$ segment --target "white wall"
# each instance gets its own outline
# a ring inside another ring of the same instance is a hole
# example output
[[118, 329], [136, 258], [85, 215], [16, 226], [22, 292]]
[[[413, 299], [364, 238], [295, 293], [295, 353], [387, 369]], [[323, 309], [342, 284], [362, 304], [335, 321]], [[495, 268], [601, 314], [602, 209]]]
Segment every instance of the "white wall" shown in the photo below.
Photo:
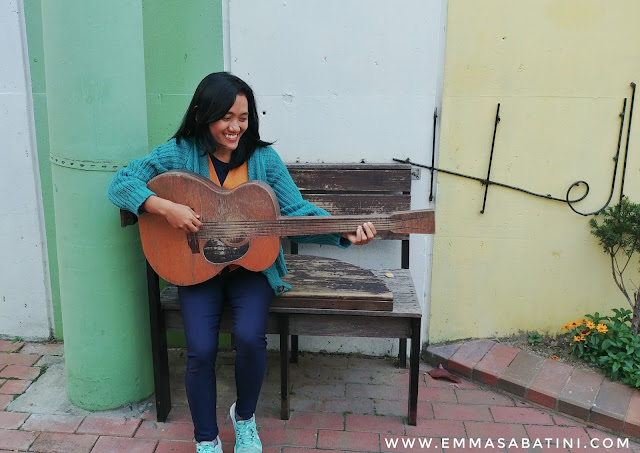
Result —
[[[442, 54], [447, 0], [331, 0], [319, 1], [297, 0], [223, 0], [227, 17], [225, 68], [250, 83], [257, 96], [262, 138], [269, 141], [277, 140], [274, 146], [285, 162], [392, 162], [392, 158], [410, 158], [417, 162], [431, 162], [433, 113], [441, 98]], [[329, 256], [371, 268], [400, 267], [400, 245], [377, 242], [361, 248], [346, 251], [316, 246], [302, 246], [300, 252]], [[423, 339], [427, 333], [431, 254], [431, 236], [412, 236], [411, 241], [411, 270], [423, 309]], [[397, 340], [316, 339], [300, 337], [300, 349], [386, 354], [397, 350]], [[413, 209], [429, 207], [429, 173], [423, 170], [420, 179], [413, 182]], [[389, 256], [395, 257], [395, 262], [389, 262]]]
[[3, 145], [0, 175], [0, 337], [21, 337], [25, 339], [43, 339], [50, 336], [52, 324], [44, 226], [33, 121], [33, 114], [24, 19], [21, 0], [3, 0], [0, 4], [0, 63], [0, 135]]

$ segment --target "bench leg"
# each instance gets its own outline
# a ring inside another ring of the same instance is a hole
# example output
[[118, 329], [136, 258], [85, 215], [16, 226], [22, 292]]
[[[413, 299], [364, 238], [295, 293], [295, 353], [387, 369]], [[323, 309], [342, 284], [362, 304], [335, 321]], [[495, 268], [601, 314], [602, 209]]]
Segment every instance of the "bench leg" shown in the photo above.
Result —
[[399, 341], [398, 363], [398, 368], [406, 368], [406, 359], [407, 343], [407, 339], [405, 338], [400, 338]]
[[159, 284], [159, 278], [147, 261], [147, 275], [151, 338], [155, 392], [157, 421], [162, 422], [166, 421], [171, 408], [170, 384], [166, 332], [164, 318], [161, 310]]
[[297, 364], [298, 362], [298, 335], [291, 335], [291, 346], [290, 363], [294, 363]]
[[281, 420], [288, 420], [290, 411], [289, 400], [289, 349], [288, 345], [289, 339], [289, 331], [288, 316], [285, 314], [281, 314], [279, 319], [280, 339], [280, 357], [281, 379]]
[[410, 373], [409, 391], [408, 410], [408, 423], [411, 425], [416, 426], [417, 422], [417, 412], [418, 390], [419, 369], [420, 347], [420, 339], [421, 321], [419, 317], [411, 320], [411, 340]]

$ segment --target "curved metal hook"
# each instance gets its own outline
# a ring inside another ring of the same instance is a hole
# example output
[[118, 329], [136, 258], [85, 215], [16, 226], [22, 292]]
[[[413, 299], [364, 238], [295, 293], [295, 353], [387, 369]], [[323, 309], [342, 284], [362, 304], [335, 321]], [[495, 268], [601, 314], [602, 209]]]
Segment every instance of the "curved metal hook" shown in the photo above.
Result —
[[624, 98], [622, 113], [620, 113], [620, 128], [617, 148], [617, 152], [614, 158], [614, 169], [612, 178], [610, 195], [606, 203], [598, 210], [588, 213], [583, 213], [575, 209], [572, 205], [575, 201], [569, 200], [569, 194], [573, 188], [581, 184], [586, 185], [586, 191], [583, 197], [579, 201], [585, 198], [589, 192], [589, 185], [584, 181], [575, 181], [568, 189], [566, 195], [566, 201], [571, 210], [580, 215], [584, 216], [595, 215], [607, 207], [611, 201], [613, 195], [618, 166], [618, 161], [620, 153], [623, 130], [624, 121], [626, 110], [627, 98]]

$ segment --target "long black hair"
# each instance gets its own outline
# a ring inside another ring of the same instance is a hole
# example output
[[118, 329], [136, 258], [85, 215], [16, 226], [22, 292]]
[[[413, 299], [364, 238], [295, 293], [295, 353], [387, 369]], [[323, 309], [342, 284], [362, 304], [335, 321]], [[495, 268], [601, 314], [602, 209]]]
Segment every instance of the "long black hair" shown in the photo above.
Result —
[[271, 144], [260, 139], [259, 130], [259, 121], [255, 99], [253, 92], [249, 85], [238, 77], [227, 72], [218, 72], [207, 75], [199, 84], [195, 91], [191, 102], [179, 128], [173, 137], [179, 143], [181, 139], [194, 138], [196, 146], [205, 153], [211, 155], [215, 152], [220, 144], [215, 141], [209, 130], [209, 124], [223, 118], [229, 111], [235, 102], [237, 95], [244, 95], [248, 102], [248, 127], [241, 136], [237, 148], [232, 152], [229, 164], [231, 169], [239, 166], [249, 159], [258, 147], [267, 146]]

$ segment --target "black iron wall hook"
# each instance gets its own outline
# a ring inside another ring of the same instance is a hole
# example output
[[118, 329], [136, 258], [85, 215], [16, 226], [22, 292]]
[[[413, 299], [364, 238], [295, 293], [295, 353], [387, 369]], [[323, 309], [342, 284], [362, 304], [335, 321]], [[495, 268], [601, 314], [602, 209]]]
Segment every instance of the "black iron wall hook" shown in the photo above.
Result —
[[[608, 199], [603, 207], [595, 211], [587, 213], [580, 212], [572, 205], [585, 199], [589, 193], [590, 189], [589, 184], [583, 180], [576, 181], [568, 188], [565, 198], [560, 198], [554, 197], [549, 194], [541, 194], [517, 187], [490, 180], [490, 175], [496, 138], [497, 126], [500, 121], [499, 110], [500, 112], [500, 104], [497, 105], [491, 149], [487, 174], [487, 178], [482, 178], [463, 174], [435, 167], [434, 163], [435, 155], [435, 132], [437, 113], [434, 111], [434, 141], [432, 155], [432, 165], [430, 166], [413, 162], [409, 159], [402, 159], [394, 158], [393, 161], [407, 163], [419, 167], [431, 170], [431, 189], [429, 200], [433, 200], [433, 180], [435, 171], [478, 181], [485, 186], [485, 191], [481, 213], [485, 213], [486, 202], [489, 184], [514, 190], [533, 196], [563, 203], [567, 203], [571, 210], [576, 213], [583, 216], [595, 215], [608, 206], [613, 196], [619, 158], [626, 111], [627, 98], [624, 98], [622, 110], [619, 115], [620, 121], [617, 150], [614, 160], [614, 166], [610, 194]], [[636, 83], [632, 82], [630, 85], [632, 89], [632, 97], [629, 116], [626, 144], [622, 174], [622, 180], [620, 192], [620, 200], [623, 195], [625, 177], [631, 127], [632, 113], [633, 113]], [[574, 188], [580, 186], [585, 186], [585, 193], [577, 199], [570, 199], [570, 193]]]

